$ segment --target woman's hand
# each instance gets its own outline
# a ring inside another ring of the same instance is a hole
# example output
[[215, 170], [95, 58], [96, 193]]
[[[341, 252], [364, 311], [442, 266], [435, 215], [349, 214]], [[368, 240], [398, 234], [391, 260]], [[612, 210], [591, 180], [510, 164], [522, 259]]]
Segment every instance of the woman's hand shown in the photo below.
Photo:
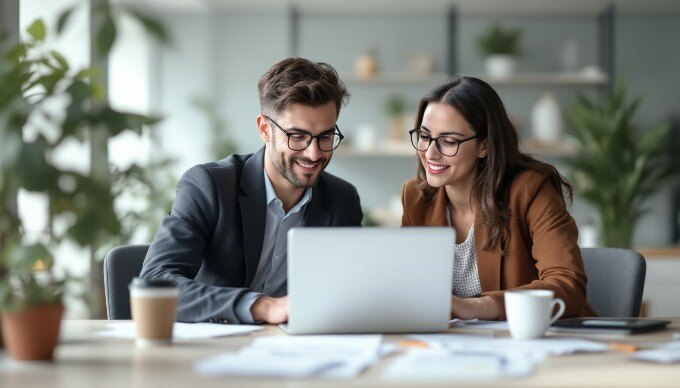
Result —
[[452, 295], [451, 300], [451, 319], [457, 318], [465, 320], [471, 319], [492, 320], [499, 319], [500, 311], [495, 301], [491, 297], [485, 296], [474, 298], [460, 298]]

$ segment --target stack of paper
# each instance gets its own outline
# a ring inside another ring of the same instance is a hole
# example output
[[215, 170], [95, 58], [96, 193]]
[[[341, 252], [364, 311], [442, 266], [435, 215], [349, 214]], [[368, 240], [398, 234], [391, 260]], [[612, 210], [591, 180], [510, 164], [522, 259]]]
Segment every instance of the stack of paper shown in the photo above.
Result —
[[384, 376], [393, 379], [415, 379], [419, 380], [428, 379], [481, 379], [524, 376], [532, 373], [536, 364], [531, 360], [520, 357], [509, 357], [502, 354], [490, 352], [460, 351], [454, 351], [443, 349], [413, 349], [404, 355], [400, 356], [385, 369]]
[[523, 376], [532, 373], [536, 366], [545, 360], [548, 355], [562, 355], [580, 352], [602, 352], [607, 350], [608, 345], [586, 340], [569, 338], [543, 339], [520, 341], [504, 338], [496, 338], [480, 335], [450, 334], [434, 334], [430, 335], [415, 335], [411, 338], [427, 343], [430, 348], [413, 350], [398, 358], [385, 370], [385, 376], [389, 378], [412, 379], [445, 379], [449, 378], [476, 379]]
[[277, 336], [257, 338], [249, 345], [238, 351], [218, 355], [201, 360], [195, 364], [195, 369], [200, 373], [212, 375], [235, 376], [299, 377], [352, 378], [377, 361], [384, 353], [381, 335], [343, 335], [341, 336]]
[[657, 347], [653, 349], [636, 352], [633, 358], [639, 361], [643, 361], [668, 364], [669, 363], [680, 363], [680, 341], [673, 341]]
[[[245, 334], [263, 329], [262, 327], [254, 325], [235, 325], [204, 323], [174, 323], [173, 330], [173, 340], [189, 340], [204, 339], [224, 336]], [[134, 322], [116, 322], [106, 324], [106, 329], [93, 332], [92, 336], [111, 337], [129, 339], [136, 339], [136, 327]]]

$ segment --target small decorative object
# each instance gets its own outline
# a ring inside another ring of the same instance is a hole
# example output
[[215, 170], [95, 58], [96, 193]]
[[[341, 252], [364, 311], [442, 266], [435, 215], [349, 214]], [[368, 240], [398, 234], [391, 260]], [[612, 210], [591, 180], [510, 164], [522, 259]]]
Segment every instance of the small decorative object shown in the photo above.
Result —
[[531, 117], [531, 121], [533, 137], [541, 143], [560, 143], [562, 135], [562, 118], [559, 105], [555, 97], [552, 93], [545, 93], [532, 108]]
[[374, 150], [376, 145], [376, 132], [373, 126], [369, 124], [362, 124], [357, 127], [357, 132], [355, 138], [355, 145], [357, 150], [363, 152]]
[[578, 245], [583, 248], [589, 248], [598, 246], [598, 230], [596, 224], [592, 220], [588, 220], [585, 224], [579, 226], [579, 238]]
[[561, 51], [561, 60], [562, 70], [565, 72], [570, 72], [572, 73], [577, 71], [579, 66], [579, 49], [578, 42], [574, 39], [568, 39], [563, 43]]
[[495, 23], [489, 30], [478, 38], [478, 43], [480, 51], [486, 57], [485, 64], [486, 70], [489, 75], [497, 77], [507, 77], [515, 72], [516, 62], [516, 58], [520, 53], [519, 44], [519, 40], [521, 36], [521, 30], [517, 29], [504, 29]]
[[581, 71], [581, 74], [585, 77], [589, 79], [599, 79], [603, 77], [604, 77], [604, 72], [596, 65], [585, 66]]
[[376, 75], [379, 68], [378, 61], [375, 49], [371, 49], [366, 53], [361, 55], [356, 59], [355, 64], [355, 71], [359, 78], [364, 79], [369, 79]]
[[410, 70], [415, 73], [425, 75], [433, 73], [435, 66], [435, 61], [433, 57], [429, 55], [421, 53], [416, 53], [409, 55], [408, 61]]
[[677, 145], [668, 139], [669, 126], [665, 124], [644, 131], [636, 125], [635, 113], [641, 102], [640, 96], [631, 102], [627, 102], [625, 84], [620, 80], [611, 95], [607, 95], [600, 103], [581, 95], [566, 117], [577, 149], [576, 157], [566, 160], [573, 168], [573, 182], [579, 195], [596, 208], [599, 214], [600, 235], [604, 246], [630, 248], [636, 223], [647, 210], [647, 200], [662, 188], [664, 184], [680, 176], [680, 169], [670, 162], [669, 156], [680, 152]]
[[402, 97], [398, 95], [393, 95], [388, 98], [386, 105], [386, 110], [389, 118], [388, 131], [389, 135], [387, 139], [391, 142], [400, 142], [404, 140], [407, 131], [405, 131], [404, 114], [406, 107], [406, 105]]

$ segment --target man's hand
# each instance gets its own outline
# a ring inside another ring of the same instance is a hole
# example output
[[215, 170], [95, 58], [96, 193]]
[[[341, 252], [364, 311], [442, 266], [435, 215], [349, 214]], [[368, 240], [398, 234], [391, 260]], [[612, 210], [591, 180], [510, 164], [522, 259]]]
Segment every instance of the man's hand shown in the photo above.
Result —
[[485, 296], [474, 298], [460, 298], [452, 295], [451, 300], [451, 318], [457, 318], [465, 320], [471, 319], [494, 320], [498, 319], [500, 312], [498, 307], [493, 299], [489, 296]]
[[253, 304], [250, 309], [254, 322], [263, 321], [270, 324], [277, 324], [287, 322], [288, 318], [289, 302], [288, 296], [278, 298], [274, 298], [266, 296], [260, 296]]

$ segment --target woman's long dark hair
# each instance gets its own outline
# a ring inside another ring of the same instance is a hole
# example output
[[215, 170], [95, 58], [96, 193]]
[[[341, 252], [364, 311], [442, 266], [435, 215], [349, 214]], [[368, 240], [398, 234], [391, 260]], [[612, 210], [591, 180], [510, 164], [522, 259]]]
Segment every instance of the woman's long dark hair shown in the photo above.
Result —
[[[481, 139], [487, 139], [488, 153], [486, 157], [477, 159], [477, 175], [471, 194], [482, 213], [482, 221], [489, 235], [483, 245], [484, 249], [500, 248], [504, 249], [504, 242], [508, 232], [510, 213], [508, 205], [510, 186], [515, 176], [521, 171], [534, 170], [548, 177], [550, 181], [558, 190], [565, 203], [565, 191], [570, 201], [573, 199], [573, 186], [551, 165], [537, 160], [527, 154], [520, 152], [517, 132], [511, 122], [500, 98], [492, 87], [480, 79], [464, 76], [454, 76], [436, 86], [420, 101], [416, 117], [416, 128], [420, 128], [425, 110], [429, 103], [444, 103], [456, 109]], [[418, 178], [420, 186], [429, 201], [437, 190], [427, 184], [425, 169], [419, 157], [418, 162]]]

